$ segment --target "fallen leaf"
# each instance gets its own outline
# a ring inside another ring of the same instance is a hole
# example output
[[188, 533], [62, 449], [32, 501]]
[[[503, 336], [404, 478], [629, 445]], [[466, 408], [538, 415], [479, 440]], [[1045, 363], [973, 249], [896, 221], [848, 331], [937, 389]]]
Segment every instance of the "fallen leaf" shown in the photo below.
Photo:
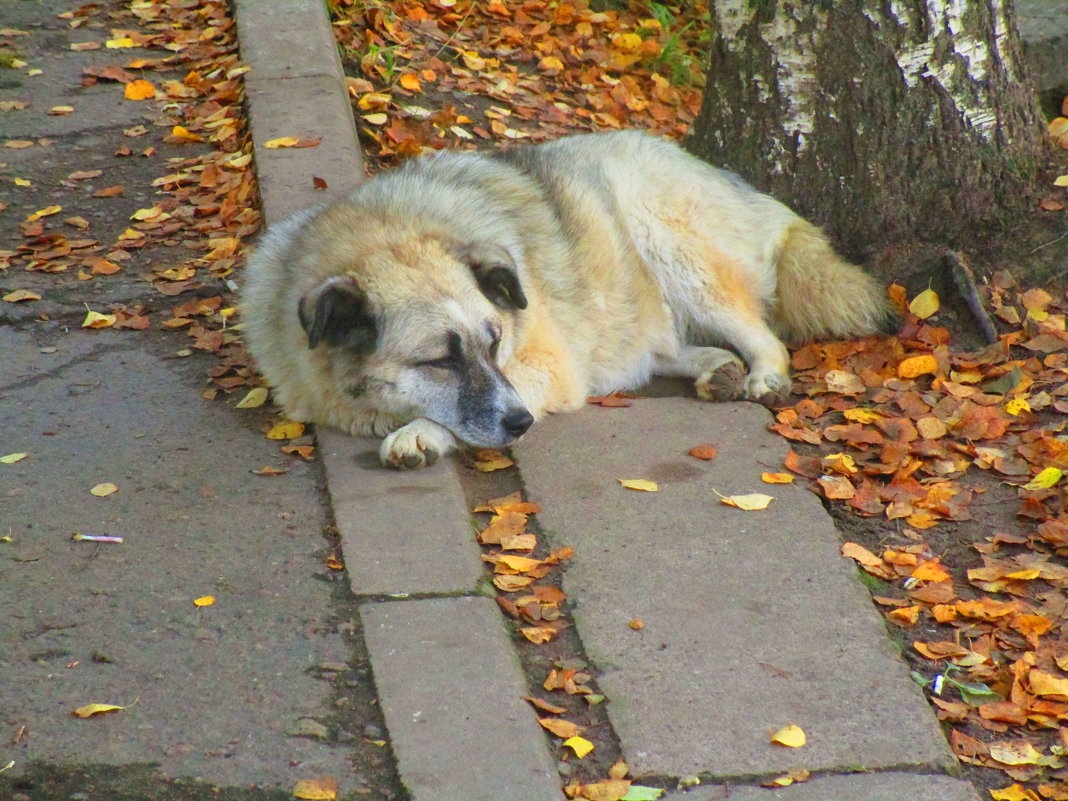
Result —
[[112, 314], [104, 314], [93, 311], [89, 311], [82, 323], [82, 327], [96, 329], [109, 327], [115, 324], [118, 315]]
[[899, 377], [904, 378], [915, 378], [924, 374], [933, 374], [937, 372], [938, 368], [938, 363], [935, 357], [929, 354], [925, 354], [904, 359], [898, 365], [897, 369]]
[[62, 207], [58, 205], [50, 205], [30, 214], [25, 220], [25, 222], [32, 222], [46, 216], [50, 216], [62, 211]]
[[720, 496], [720, 503], [747, 511], [760, 510], [765, 509], [775, 499], [771, 496], [758, 493], [751, 493], [742, 495], [728, 496]]
[[266, 476], [276, 476], [283, 475], [289, 472], [290, 470], [269, 465], [267, 465], [257, 470], [251, 470], [250, 472], [257, 475]]
[[1065, 472], [1059, 468], [1051, 467], [1047, 467], [1040, 472], [1030, 481], [1025, 484], [1020, 485], [1022, 489], [1029, 490], [1037, 490], [1050, 488], [1059, 482]]
[[127, 709], [134, 704], [125, 706], [97, 703], [93, 703], [76, 708], [72, 712], [73, 715], [83, 718], [87, 718], [98, 714]]
[[542, 644], [552, 639], [556, 635], [556, 630], [550, 627], [521, 627], [520, 632], [527, 640], [535, 644]]
[[655, 492], [659, 490], [658, 485], [652, 481], [644, 479], [616, 479], [624, 488], [638, 491], [651, 492]]
[[644, 622], [640, 618], [631, 619], [628, 623], [628, 627], [636, 631], [640, 630], [644, 628]]
[[789, 484], [794, 482], [795, 478], [792, 474], [786, 473], [762, 472], [760, 479], [766, 483], [775, 484]]
[[1056, 696], [1060, 700], [1068, 701], [1068, 678], [1063, 678], [1038, 669], [1032, 669], [1028, 674], [1028, 682], [1032, 693], [1041, 696]]
[[563, 746], [571, 748], [579, 759], [582, 759], [594, 749], [593, 743], [577, 735], [564, 740]]
[[196, 598], [193, 602], [197, 607], [203, 607], [212, 605], [216, 602], [216, 598], [210, 595]]
[[267, 400], [268, 394], [267, 388], [261, 387], [256, 387], [249, 391], [242, 400], [235, 405], [235, 408], [255, 408], [261, 406]]
[[155, 97], [156, 89], [152, 83], [143, 79], [137, 79], [126, 84], [124, 90], [124, 98], [130, 100], [143, 100]]
[[538, 718], [538, 723], [553, 734], [565, 740], [580, 735], [582, 731], [581, 727], [574, 723], [560, 718]]
[[288, 420], [283, 420], [272, 427], [266, 434], [267, 438], [274, 440], [292, 439], [303, 435], [305, 428], [304, 424], [300, 422]]
[[989, 753], [992, 758], [1004, 764], [1013, 765], [1037, 764], [1042, 755], [1031, 743], [1024, 741], [1015, 741], [1004, 743], [990, 743]]
[[0, 457], [0, 463], [5, 464], [13, 464], [27, 457], [28, 453], [13, 453]]
[[509, 458], [499, 454], [497, 457], [481, 461], [476, 461], [474, 465], [477, 471], [485, 473], [505, 469], [514, 466], [514, 461]]
[[296, 783], [291, 794], [296, 798], [308, 801], [332, 801], [337, 798], [338, 783], [336, 778], [328, 776], [312, 779], [301, 780]]
[[910, 312], [920, 319], [927, 319], [939, 310], [940, 306], [939, 298], [936, 292], [931, 289], [926, 289], [917, 295], [908, 306]]
[[30, 290], [20, 289], [8, 293], [2, 297], [3, 301], [14, 303], [28, 301], [33, 301], [40, 300], [42, 296], [39, 294]]
[[1017, 783], [1005, 788], [988, 790], [993, 801], [1041, 801], [1040, 797], [1032, 791], [1023, 787]]
[[96, 485], [89, 490], [91, 494], [98, 497], [105, 497], [118, 491], [118, 487], [114, 483], [107, 482]]
[[792, 748], [796, 748], [806, 745], [807, 739], [805, 733], [799, 726], [792, 724], [782, 728], [778, 731], [771, 735], [770, 740], [774, 743]]
[[718, 453], [718, 449], [715, 445], [709, 444], [704, 444], [691, 448], [688, 452], [691, 457], [701, 460], [710, 460], [716, 457]]

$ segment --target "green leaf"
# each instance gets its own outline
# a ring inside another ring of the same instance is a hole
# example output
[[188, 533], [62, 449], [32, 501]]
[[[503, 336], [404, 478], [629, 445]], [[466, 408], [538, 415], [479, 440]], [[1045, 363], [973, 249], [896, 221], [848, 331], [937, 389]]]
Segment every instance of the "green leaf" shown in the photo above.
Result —
[[627, 793], [620, 801], [654, 801], [666, 792], [662, 789], [636, 785], [632, 785]]
[[1009, 372], [994, 380], [982, 384], [981, 387], [985, 393], [1003, 395], [1013, 390], [1020, 382], [1023, 377], [1023, 372], [1019, 366], [1014, 366]]
[[959, 690], [963, 701], [970, 706], [977, 707], [985, 703], [1004, 700], [1003, 696], [995, 692], [985, 684], [977, 682], [960, 682], [946, 675], [945, 681]]

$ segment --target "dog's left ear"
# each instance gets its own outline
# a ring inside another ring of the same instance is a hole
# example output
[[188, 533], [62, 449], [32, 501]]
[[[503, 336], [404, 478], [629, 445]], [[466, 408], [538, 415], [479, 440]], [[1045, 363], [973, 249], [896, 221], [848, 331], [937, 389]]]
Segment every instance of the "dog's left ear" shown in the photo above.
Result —
[[518, 278], [513, 260], [504, 248], [494, 244], [479, 244], [465, 246], [460, 253], [460, 257], [470, 268], [481, 291], [496, 306], [504, 310], [526, 309], [528, 302]]

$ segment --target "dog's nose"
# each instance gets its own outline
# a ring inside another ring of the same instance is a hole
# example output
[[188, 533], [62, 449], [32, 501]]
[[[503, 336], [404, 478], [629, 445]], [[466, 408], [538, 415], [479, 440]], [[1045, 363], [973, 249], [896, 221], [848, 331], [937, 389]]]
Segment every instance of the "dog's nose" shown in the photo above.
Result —
[[522, 408], [512, 411], [506, 414], [501, 421], [502, 426], [511, 437], [517, 438], [527, 431], [534, 421], [534, 417], [525, 409]]

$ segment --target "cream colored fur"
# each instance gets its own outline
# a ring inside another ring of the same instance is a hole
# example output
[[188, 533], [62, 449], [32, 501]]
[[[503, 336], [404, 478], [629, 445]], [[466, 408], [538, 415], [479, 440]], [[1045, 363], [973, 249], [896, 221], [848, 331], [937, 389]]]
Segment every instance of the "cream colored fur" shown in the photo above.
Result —
[[[327, 208], [306, 212], [268, 232], [249, 265], [244, 295], [247, 342], [258, 365], [290, 416], [338, 427], [357, 435], [386, 436], [382, 461], [397, 466], [420, 466], [451, 447], [455, 435], [481, 446], [496, 436], [460, 421], [449, 403], [433, 400], [457, 391], [439, 371], [414, 366], [452, 330], [476, 358], [485, 359], [487, 325], [502, 332], [495, 363], [533, 418], [580, 408], [588, 396], [641, 385], [655, 372], [693, 377], [700, 395], [713, 400], [749, 399], [772, 405], [789, 394], [788, 355], [781, 341], [871, 333], [885, 317], [885, 305], [876, 282], [835, 254], [819, 230], [770, 197], [692, 157], [673, 144], [634, 131], [567, 138], [495, 158], [469, 153], [440, 153], [370, 180], [349, 198]], [[301, 299], [338, 275], [361, 287], [381, 332], [375, 353], [359, 357], [325, 344], [312, 349], [296, 310]], [[527, 301], [524, 309], [501, 309], [481, 292], [461, 255], [466, 247], [485, 243], [507, 254]], [[395, 388], [354, 397], [351, 388], [361, 382]]]

